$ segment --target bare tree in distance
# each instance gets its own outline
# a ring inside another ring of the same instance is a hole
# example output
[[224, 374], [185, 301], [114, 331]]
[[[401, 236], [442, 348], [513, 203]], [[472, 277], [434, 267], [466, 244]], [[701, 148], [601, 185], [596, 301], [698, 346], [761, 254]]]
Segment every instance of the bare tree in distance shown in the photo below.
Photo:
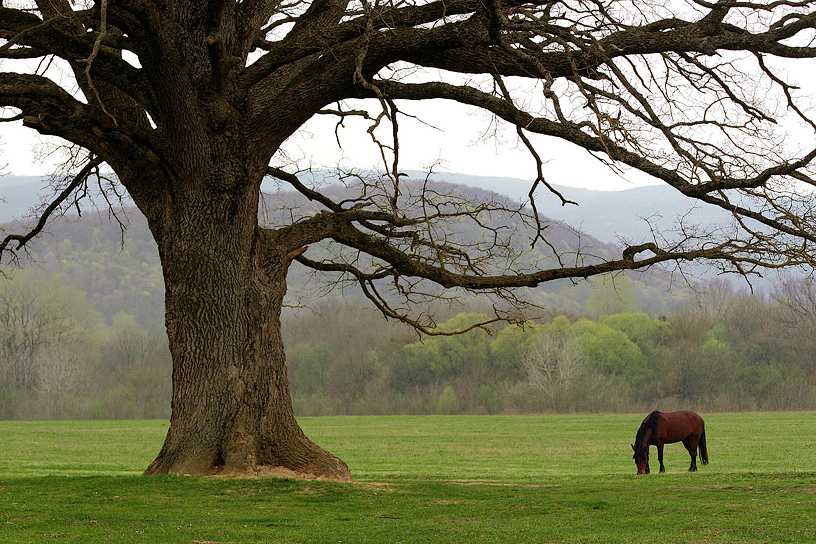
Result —
[[[95, 326], [96, 317], [81, 291], [65, 287], [58, 276], [33, 269], [13, 274], [11, 279], [0, 284], [0, 388], [25, 391], [42, 390], [46, 387], [52, 388], [61, 377], [77, 374], [68, 370], [66, 362], [73, 348], [86, 344]], [[66, 379], [65, 387], [69, 386]]]
[[812, 327], [816, 327], [816, 281], [812, 276], [803, 278], [786, 277], [771, 295], [774, 300], [782, 307], [786, 309], [792, 316], [791, 322], [802, 322], [808, 326]]
[[[433, 316], [412, 312], [416, 299], [439, 294], [430, 284], [450, 289], [454, 298], [465, 292], [489, 292], [496, 298], [497, 319], [513, 319], [520, 297], [513, 289], [564, 278], [580, 278], [686, 260], [711, 260], [723, 269], [751, 275], [767, 267], [812, 264], [814, 127], [803, 98], [779, 64], [779, 58], [804, 71], [815, 54], [816, 1], [747, 2], [732, 0], [612, 2], [493, 0], [308, 1], [138, 0], [20, 0], [0, 6], [1, 105], [10, 109], [6, 120], [71, 143], [80, 162], [32, 231], [8, 234], [0, 240], [0, 252], [18, 252], [61, 205], [75, 201], [104, 161], [146, 219], [159, 250], [166, 287], [166, 325], [174, 367], [171, 423], [164, 445], [147, 473], [269, 473], [278, 467], [313, 476], [349, 479], [347, 465], [306, 438], [292, 413], [280, 327], [281, 307], [291, 262], [356, 281], [383, 314], [433, 333]], [[673, 237], [632, 241], [619, 256], [603, 259], [559, 254], [539, 217], [495, 203], [469, 203], [435, 192], [429, 183], [408, 189], [399, 168], [401, 123], [411, 118], [401, 113], [410, 102], [440, 99], [482, 110], [513, 129], [532, 157], [531, 194], [541, 186], [568, 204], [542, 175], [547, 142], [535, 149], [531, 134], [563, 139], [609, 163], [647, 173], [689, 197], [734, 214], [733, 228], [716, 232], [688, 229]], [[383, 161], [382, 176], [357, 179], [354, 195], [333, 199], [287, 166], [280, 147], [316, 115], [333, 116], [340, 125], [360, 119]], [[257, 220], [261, 182], [269, 174], [303, 194], [316, 205], [309, 214], [263, 227]], [[521, 253], [508, 241], [518, 232], [548, 258]], [[484, 236], [464, 240], [457, 237], [461, 221], [484, 227]], [[786, 138], [790, 126], [798, 139]]]
[[537, 336], [528, 350], [523, 354], [522, 361], [525, 372], [530, 383], [545, 394], [552, 405], [561, 400], [571, 389], [586, 366], [586, 357], [578, 339], [564, 330], [542, 330]]
[[[799, 328], [811, 332], [816, 326], [816, 281], [812, 275], [805, 278], [786, 277], [771, 295], [771, 296], [783, 310], [783, 318], [788, 326], [788, 330], [795, 330]], [[816, 363], [810, 355], [812, 348], [807, 346], [802, 358], [810, 363], [811, 369], [816, 369]], [[812, 345], [816, 345], [812, 335], [808, 335]], [[813, 371], [809, 375], [814, 376]]]
[[76, 392], [92, 373], [84, 362], [64, 346], [53, 346], [38, 353], [38, 393], [47, 418], [61, 413], [60, 409], [66, 395]]
[[727, 310], [729, 305], [739, 295], [734, 290], [733, 286], [725, 278], [718, 278], [695, 285], [691, 299], [692, 303], [702, 316], [711, 319], [722, 317]]

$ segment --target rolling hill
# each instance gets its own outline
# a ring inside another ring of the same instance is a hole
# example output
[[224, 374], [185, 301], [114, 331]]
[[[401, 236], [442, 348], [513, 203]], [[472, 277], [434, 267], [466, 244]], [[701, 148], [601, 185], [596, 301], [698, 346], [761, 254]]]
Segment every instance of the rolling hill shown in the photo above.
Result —
[[[651, 235], [651, 225], [662, 232], [669, 232], [682, 216], [686, 223], [717, 224], [727, 223], [730, 219], [727, 213], [717, 209], [706, 209], [696, 206], [687, 198], [666, 185], [653, 185], [618, 191], [599, 191], [563, 186], [556, 187], [566, 198], [577, 203], [562, 206], [559, 199], [540, 188], [536, 191], [536, 205], [541, 216], [562, 222], [600, 241], [616, 244], [622, 239], [634, 242], [642, 241]], [[0, 177], [0, 223], [17, 220], [23, 217], [31, 208], [39, 203], [42, 183], [38, 177]], [[497, 194], [517, 202], [527, 202], [530, 182], [518, 179], [441, 173], [433, 175], [433, 180], [466, 186]], [[408, 175], [413, 179], [423, 179], [424, 173], [409, 170]], [[327, 184], [337, 179], [327, 175]]]
[[[97, 213], [85, 213], [81, 219], [71, 215], [55, 220], [43, 235], [32, 244], [31, 259], [45, 268], [67, 274], [84, 290], [98, 311], [109, 317], [124, 308], [143, 322], [159, 321], [163, 313], [163, 282], [156, 248], [142, 216], [138, 211], [125, 209], [119, 216], [127, 224], [125, 233], [101, 206]], [[620, 255], [620, 239], [638, 242], [650, 237], [649, 225], [643, 218], [651, 218], [666, 230], [675, 217], [684, 214], [697, 220], [711, 220], [700, 210], [689, 211], [687, 200], [664, 187], [643, 187], [617, 192], [604, 192], [562, 187], [563, 195], [579, 204], [563, 206], [555, 199], [543, 194], [536, 196], [539, 213], [553, 223], [547, 230], [548, 239], [559, 248], [574, 247], [580, 243], [584, 251], [603, 257]], [[466, 198], [478, 200], [496, 199], [508, 202], [525, 200], [528, 188], [522, 180], [455, 175], [441, 175], [442, 182], [435, 185], [438, 190], [461, 192]], [[641, 309], [659, 314], [678, 304], [684, 284], [660, 268], [646, 272], [631, 274]], [[5, 200], [0, 209], [2, 221], [17, 220], [38, 201], [39, 181], [35, 178], [5, 178], [0, 186], [0, 194]], [[290, 296], [299, 303], [327, 296], [361, 296], [353, 287], [338, 291], [329, 289], [326, 282], [315, 281], [312, 272], [296, 264], [290, 272]], [[581, 282], [576, 286], [567, 280], [543, 285], [536, 289], [534, 297], [545, 305], [557, 305], [579, 313], [591, 289]], [[262, 210], [267, 216], [282, 212], [290, 221], [294, 209], [302, 213], [314, 205], [296, 193], [283, 191], [266, 196]], [[329, 187], [328, 191], [337, 197], [343, 192], [339, 187]]]

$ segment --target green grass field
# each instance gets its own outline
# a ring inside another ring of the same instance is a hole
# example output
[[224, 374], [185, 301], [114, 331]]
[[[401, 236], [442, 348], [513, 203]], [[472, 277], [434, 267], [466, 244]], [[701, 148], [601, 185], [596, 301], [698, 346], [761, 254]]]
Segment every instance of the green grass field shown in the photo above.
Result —
[[359, 417], [305, 418], [300, 421], [309, 436], [347, 461], [358, 483], [186, 477], [145, 477], [140, 475], [160, 447], [168, 423], [156, 421], [0, 422], [0, 543], [68, 542], [87, 543], [404, 543], [696, 542], [749, 543], [816, 542], [816, 412], [789, 413], [705, 414], [711, 463], [693, 475], [687, 472], [689, 457], [680, 444], [665, 447], [667, 473], [636, 477], [630, 446], [643, 415], [604, 415], [480, 417]]

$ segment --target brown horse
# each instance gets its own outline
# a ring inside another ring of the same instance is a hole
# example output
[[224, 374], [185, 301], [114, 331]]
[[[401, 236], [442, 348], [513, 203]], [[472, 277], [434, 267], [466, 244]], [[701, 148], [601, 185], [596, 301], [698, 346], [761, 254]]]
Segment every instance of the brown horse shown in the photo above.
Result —
[[649, 474], [649, 448], [652, 444], [657, 446], [658, 458], [660, 465], [660, 473], [665, 472], [663, 461], [663, 450], [664, 444], [682, 441], [691, 458], [691, 464], [689, 471], [697, 471], [696, 461], [698, 446], [700, 450], [700, 456], [702, 464], [708, 464], [708, 456], [706, 444], [704, 421], [697, 413], [689, 411], [680, 411], [668, 413], [653, 411], [643, 421], [637, 432], [635, 442], [632, 446], [638, 474]]

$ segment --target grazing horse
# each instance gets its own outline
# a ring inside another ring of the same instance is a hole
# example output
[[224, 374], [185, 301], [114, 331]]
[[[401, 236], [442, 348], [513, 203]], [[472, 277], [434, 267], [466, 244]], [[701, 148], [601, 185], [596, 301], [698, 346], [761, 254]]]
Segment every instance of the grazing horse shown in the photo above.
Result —
[[699, 415], [691, 411], [680, 411], [668, 413], [653, 411], [643, 421], [637, 432], [635, 442], [632, 446], [638, 474], [649, 474], [649, 447], [653, 445], [657, 446], [661, 474], [665, 471], [663, 460], [663, 450], [664, 444], [682, 441], [691, 458], [690, 472], [697, 471], [696, 457], [699, 445], [701, 462], [705, 465], [709, 462], [706, 444], [704, 421]]

